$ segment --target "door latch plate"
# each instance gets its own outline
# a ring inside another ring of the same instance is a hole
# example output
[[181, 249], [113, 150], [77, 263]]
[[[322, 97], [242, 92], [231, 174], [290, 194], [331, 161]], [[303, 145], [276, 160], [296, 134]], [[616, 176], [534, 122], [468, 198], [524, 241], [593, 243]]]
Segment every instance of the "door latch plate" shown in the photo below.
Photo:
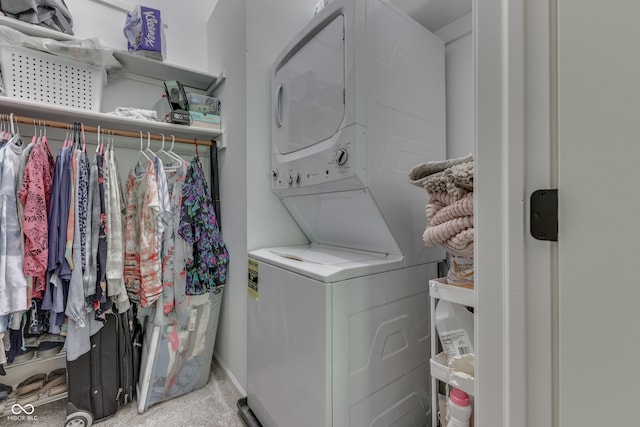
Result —
[[558, 241], [558, 194], [557, 189], [541, 189], [532, 193], [530, 199], [530, 234], [536, 239], [546, 241]]

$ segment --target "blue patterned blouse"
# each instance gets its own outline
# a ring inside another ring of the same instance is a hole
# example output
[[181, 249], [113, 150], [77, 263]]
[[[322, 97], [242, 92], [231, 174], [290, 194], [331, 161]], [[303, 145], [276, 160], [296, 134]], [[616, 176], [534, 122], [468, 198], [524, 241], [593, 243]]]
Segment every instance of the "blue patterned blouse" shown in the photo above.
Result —
[[186, 262], [186, 272], [187, 276], [186, 291], [187, 295], [198, 295], [208, 292], [211, 288], [222, 285], [226, 282], [227, 265], [229, 260], [229, 254], [221, 235], [215, 213], [213, 204], [202, 167], [198, 158], [194, 157], [190, 162], [182, 192], [183, 202], [180, 211], [180, 223], [178, 232], [193, 249], [193, 254]]

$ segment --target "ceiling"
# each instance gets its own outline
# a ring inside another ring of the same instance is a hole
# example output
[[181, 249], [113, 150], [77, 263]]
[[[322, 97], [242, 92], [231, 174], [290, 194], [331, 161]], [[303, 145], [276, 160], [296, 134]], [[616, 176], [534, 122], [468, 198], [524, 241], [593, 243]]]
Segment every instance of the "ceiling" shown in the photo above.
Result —
[[434, 32], [459, 18], [472, 12], [472, 0], [388, 0], [393, 4], [402, 10], [418, 22], [431, 31]]

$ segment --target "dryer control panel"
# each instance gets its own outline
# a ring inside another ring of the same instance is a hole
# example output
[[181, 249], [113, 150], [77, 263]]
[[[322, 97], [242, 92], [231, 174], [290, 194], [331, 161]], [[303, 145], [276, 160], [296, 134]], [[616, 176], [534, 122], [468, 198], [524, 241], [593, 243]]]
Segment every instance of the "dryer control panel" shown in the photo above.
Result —
[[302, 150], [283, 155], [273, 152], [271, 176], [273, 190], [280, 195], [288, 195], [320, 193], [360, 188], [365, 187], [365, 164], [366, 154], [364, 145], [366, 140], [365, 127], [353, 125], [338, 132], [334, 137]]

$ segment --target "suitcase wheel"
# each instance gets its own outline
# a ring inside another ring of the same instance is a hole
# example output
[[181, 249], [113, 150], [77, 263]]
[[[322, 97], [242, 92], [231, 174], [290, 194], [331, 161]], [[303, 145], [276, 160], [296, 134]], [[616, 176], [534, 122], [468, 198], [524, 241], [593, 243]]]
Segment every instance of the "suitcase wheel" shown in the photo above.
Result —
[[83, 411], [79, 411], [71, 414], [67, 416], [66, 420], [65, 427], [91, 427], [93, 420], [93, 416], [89, 412]]

